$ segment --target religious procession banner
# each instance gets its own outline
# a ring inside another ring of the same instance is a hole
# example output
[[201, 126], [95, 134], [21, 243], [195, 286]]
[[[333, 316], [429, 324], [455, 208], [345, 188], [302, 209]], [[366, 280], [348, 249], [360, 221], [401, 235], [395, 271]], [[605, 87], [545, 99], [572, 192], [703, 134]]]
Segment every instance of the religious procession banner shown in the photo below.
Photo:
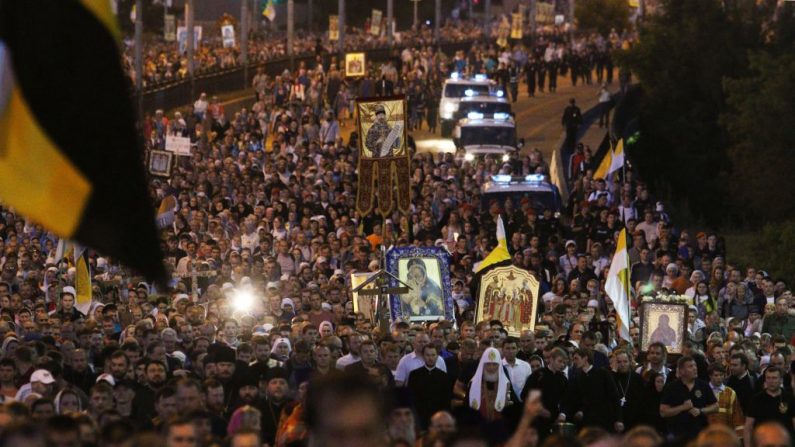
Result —
[[496, 43], [499, 47], [504, 48], [508, 46], [508, 38], [511, 32], [511, 25], [504, 15], [498, 28], [498, 35]]
[[390, 294], [390, 317], [393, 322], [400, 321], [410, 322], [421, 321], [437, 321], [441, 319], [449, 321], [455, 321], [455, 317], [449, 264], [450, 256], [446, 249], [438, 247], [394, 247], [386, 253], [386, 270], [401, 281], [390, 278], [389, 287], [399, 287], [405, 285], [409, 287], [408, 293], [400, 295], [396, 294]]
[[373, 9], [372, 12], [370, 24], [370, 33], [375, 36], [379, 36], [381, 31], [382, 11], [377, 9]]
[[[410, 159], [407, 144], [407, 116], [405, 96], [366, 98], [357, 100], [357, 129], [360, 136], [359, 141], [358, 189], [356, 207], [358, 212], [365, 217], [374, 207], [374, 198], [377, 197], [377, 211], [383, 216], [389, 215], [395, 207], [404, 213], [408, 213], [410, 206]], [[393, 197], [395, 189], [397, 198]]]
[[345, 58], [345, 77], [363, 77], [366, 73], [366, 54], [361, 52], [357, 53], [346, 53]]
[[555, 7], [553, 3], [538, 2], [536, 5], [536, 21], [537, 25], [550, 25], [554, 23], [555, 17]]
[[339, 38], [339, 21], [337, 15], [329, 15], [329, 41], [337, 41]]
[[509, 335], [518, 337], [525, 330], [534, 330], [536, 318], [539, 286], [538, 280], [529, 272], [514, 266], [493, 268], [481, 278], [476, 321], [484, 321], [498, 320], [502, 322]]
[[511, 39], [521, 39], [523, 34], [523, 13], [513, 13], [512, 15], [511, 30], [510, 35]]

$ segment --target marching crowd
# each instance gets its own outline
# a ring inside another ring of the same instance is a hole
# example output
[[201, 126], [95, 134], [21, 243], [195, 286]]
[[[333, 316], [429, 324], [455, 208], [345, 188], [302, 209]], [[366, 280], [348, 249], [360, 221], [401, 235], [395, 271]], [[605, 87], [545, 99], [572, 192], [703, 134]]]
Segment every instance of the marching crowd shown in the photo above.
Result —
[[[144, 89], [156, 87], [188, 78], [188, 58], [185, 52], [181, 53], [176, 42], [167, 42], [160, 38], [146, 40], [143, 50], [143, 76]], [[224, 47], [219, 30], [216, 37], [203, 37], [200, 44], [194, 50], [194, 70], [196, 75], [207, 75], [241, 66], [240, 46]], [[287, 36], [282, 32], [270, 32], [266, 33], [253, 33], [248, 42], [248, 63], [253, 65], [289, 57], [287, 49]], [[315, 33], [300, 31], [295, 34], [293, 42], [293, 55], [299, 56], [337, 52], [337, 41], [329, 41], [326, 33]], [[349, 27], [344, 36], [344, 50], [365, 50], [391, 47], [385, 33], [375, 36], [367, 28]], [[440, 28], [440, 43], [451, 43], [475, 40], [482, 36], [481, 28], [470, 22], [461, 21], [454, 24], [450, 23]], [[394, 34], [394, 45], [402, 47], [418, 47], [434, 44], [433, 29], [427, 26], [421, 26], [418, 31], [409, 29]], [[123, 56], [124, 68], [130, 79], [135, 79], [134, 44], [126, 45]]]
[[[565, 210], [534, 209], [528, 200], [497, 202], [483, 200], [479, 187], [494, 174], [549, 174], [548, 164], [536, 148], [509, 164], [488, 157], [465, 163], [449, 154], [412, 153], [412, 210], [383, 220], [355, 213], [358, 134], [342, 134], [354, 97], [405, 93], [417, 111], [415, 127], [435, 125], [434, 105], [441, 83], [452, 71], [489, 73], [512, 90], [512, 69], [521, 68], [530, 95], [545, 85], [552, 91], [563, 66], [582, 81], [613, 82], [609, 48], [619, 46], [615, 37], [574, 40], [555, 34], [508, 52], [484, 42], [449, 57], [428, 46], [406, 49], [385, 63], [368, 62], [368, 76], [350, 83], [333, 57], [272, 77], [260, 72], [252, 80], [258, 98], [248, 107], [227, 116], [222, 104], [203, 95], [187, 110], [169, 117], [160, 111], [144, 120], [147, 149], [163, 149], [168, 134], [190, 137], [193, 155], [178, 160], [169, 179], [152, 179], [150, 191], [155, 204], [172, 195], [177, 203], [174, 219], [163, 228], [164, 259], [174, 279], [167, 289], [129, 275], [112, 260], [92, 253], [93, 301], [86, 313], [77, 310], [73, 266], [56, 256], [56, 238], [4, 208], [0, 222], [2, 265], [0, 272], [0, 446], [383, 446], [648, 446], [671, 445], [789, 447], [795, 416], [793, 349], [795, 303], [786, 283], [758, 267], [732, 264], [720, 235], [678, 228], [636, 173], [628, 169], [620, 183], [592, 178], [595, 167], [580, 148], [573, 158], [573, 198]], [[449, 250], [455, 320], [423, 324], [401, 321], [385, 326], [353, 308], [349, 274], [379, 270], [379, 246], [443, 246]], [[492, 251], [498, 215], [504, 219], [513, 264], [531, 271], [540, 281], [536, 329], [510, 335], [501, 321], [474, 321], [478, 280], [472, 265]], [[688, 301], [686, 331], [641, 349], [640, 296], [673, 295]], [[627, 228], [633, 303], [629, 343], [619, 336], [616, 310], [603, 289], [619, 233]], [[542, 63], [545, 76], [527, 74], [527, 66]], [[675, 360], [667, 345], [683, 345]]]

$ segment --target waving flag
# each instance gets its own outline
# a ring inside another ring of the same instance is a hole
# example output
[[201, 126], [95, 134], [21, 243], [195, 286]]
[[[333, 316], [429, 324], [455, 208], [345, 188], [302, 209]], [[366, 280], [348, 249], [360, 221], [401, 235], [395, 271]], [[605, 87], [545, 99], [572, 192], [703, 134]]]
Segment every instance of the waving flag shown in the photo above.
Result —
[[628, 254], [626, 246], [626, 229], [622, 229], [620, 233], [615, 252], [607, 277], [605, 285], [605, 291], [612, 301], [617, 314], [617, 325], [620, 336], [626, 340], [631, 341], [629, 333], [630, 309], [629, 292], [629, 271]]
[[503, 221], [500, 214], [500, 216], [498, 216], [496, 233], [498, 244], [489, 254], [489, 255], [480, 262], [474, 265], [473, 270], [476, 273], [492, 265], [511, 259], [511, 256], [508, 250], [506, 236]]
[[[0, 199], [27, 217], [63, 238], [71, 239], [118, 259], [150, 278], [165, 282], [166, 276], [151, 204], [147, 193], [140, 140], [135, 124], [136, 118], [121, 65], [118, 44], [120, 34], [108, 0], [55, 1], [41, 0], [0, 0]], [[87, 111], [102, 118], [101, 125], [86, 117]]]
[[276, 11], [272, 0], [268, 0], [266, 5], [262, 13], [262, 15], [270, 20], [271, 22], [275, 20], [276, 15]]

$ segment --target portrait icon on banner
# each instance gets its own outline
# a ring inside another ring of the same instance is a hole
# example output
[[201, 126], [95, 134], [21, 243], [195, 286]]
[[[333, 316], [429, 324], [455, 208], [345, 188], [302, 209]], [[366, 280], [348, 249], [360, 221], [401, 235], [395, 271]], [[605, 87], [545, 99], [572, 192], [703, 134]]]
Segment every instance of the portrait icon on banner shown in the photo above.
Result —
[[346, 77], [363, 77], [366, 72], [366, 57], [365, 53], [347, 53], [345, 56], [345, 73]]
[[401, 315], [412, 317], [429, 317], [440, 318], [444, 316], [444, 296], [441, 286], [441, 269], [439, 261], [435, 258], [412, 258], [408, 259], [401, 259], [398, 264], [399, 279], [410, 286], [410, 292], [401, 296]]
[[643, 303], [641, 310], [641, 332], [640, 347], [642, 352], [646, 352], [652, 343], [661, 343], [665, 345], [669, 354], [681, 354], [686, 335], [687, 308], [684, 304], [662, 303], [652, 303]]
[[362, 135], [364, 135], [364, 146], [362, 152], [362, 157], [367, 159], [401, 157], [406, 155], [406, 148], [404, 120], [405, 113], [403, 100], [384, 100], [386, 101], [359, 103], [359, 113]]
[[477, 321], [484, 321], [496, 320], [501, 321], [510, 335], [519, 336], [523, 330], [533, 330], [535, 326], [539, 283], [532, 274], [527, 271], [514, 266], [494, 268], [481, 277], [477, 314]]

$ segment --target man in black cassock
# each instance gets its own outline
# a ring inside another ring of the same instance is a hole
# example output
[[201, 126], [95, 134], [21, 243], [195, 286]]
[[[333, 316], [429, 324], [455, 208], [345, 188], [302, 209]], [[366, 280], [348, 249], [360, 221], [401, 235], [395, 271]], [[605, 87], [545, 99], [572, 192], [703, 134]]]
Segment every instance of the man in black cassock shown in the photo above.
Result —
[[414, 370], [409, 375], [407, 385], [412, 394], [422, 430], [427, 429], [431, 416], [440, 410], [449, 410], [452, 398], [452, 391], [447, 373], [436, 367], [438, 352], [436, 345], [428, 344], [423, 349], [424, 366]]
[[554, 423], [559, 419], [567, 387], [568, 381], [563, 371], [568, 365], [568, 353], [561, 348], [554, 348], [549, 355], [549, 360], [546, 366], [533, 372], [527, 380], [522, 391], [522, 400], [527, 401], [529, 394], [535, 391], [540, 391], [544, 410], [533, 424], [536, 428], [541, 441], [548, 436]]
[[582, 426], [598, 426], [610, 431], [615, 430], [617, 408], [619, 404], [615, 385], [609, 371], [605, 369], [598, 369], [593, 366], [593, 351], [581, 348], [576, 350], [573, 355], [574, 366], [579, 370], [575, 380], [570, 381], [568, 391], [566, 419], [571, 422], [582, 423]]
[[645, 415], [643, 406], [646, 402], [646, 390], [642, 377], [631, 369], [630, 357], [626, 351], [620, 350], [615, 352], [616, 371], [612, 373], [613, 379], [616, 385], [618, 401], [617, 414], [617, 421], [615, 424], [615, 431], [621, 433], [626, 432], [642, 422], [642, 415]]

